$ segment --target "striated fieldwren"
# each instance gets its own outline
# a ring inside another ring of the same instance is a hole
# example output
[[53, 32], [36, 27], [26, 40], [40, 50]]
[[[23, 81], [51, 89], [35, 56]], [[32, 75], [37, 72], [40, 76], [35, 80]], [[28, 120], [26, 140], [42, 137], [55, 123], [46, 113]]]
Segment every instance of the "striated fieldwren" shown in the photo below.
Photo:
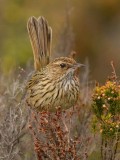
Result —
[[33, 50], [34, 60], [35, 71], [28, 82], [26, 88], [26, 101], [29, 106], [37, 111], [41, 111], [46, 110], [53, 111], [59, 106], [64, 109], [67, 109], [75, 105], [79, 97], [80, 89], [79, 79], [77, 74], [80, 67], [85, 65], [83, 65], [78, 63], [72, 58], [68, 57], [60, 57], [50, 62], [51, 50], [52, 34], [52, 30], [45, 18], [41, 17], [40, 16], [37, 20], [35, 17], [30, 17], [28, 21], [27, 27], [32, 47]]

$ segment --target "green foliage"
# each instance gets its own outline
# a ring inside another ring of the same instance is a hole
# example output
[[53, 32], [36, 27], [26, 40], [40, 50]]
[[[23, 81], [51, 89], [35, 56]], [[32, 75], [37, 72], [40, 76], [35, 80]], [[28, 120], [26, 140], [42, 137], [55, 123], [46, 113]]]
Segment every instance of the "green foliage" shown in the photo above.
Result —
[[[10, 41], [6, 41], [6, 42], [3, 47], [4, 47], [4, 50], [6, 54], [2, 55], [2, 58], [1, 67], [4, 73], [6, 73], [12, 70], [14, 71], [15, 67], [17, 69], [19, 65], [20, 65], [24, 66], [25, 64], [28, 60], [28, 55], [30, 55], [29, 47], [30, 48], [29, 46], [28, 48], [28, 43], [23, 39], [22, 41], [22, 38], [16, 38], [18, 39], [13, 39]], [[32, 55], [32, 50], [31, 52], [31, 57]], [[9, 54], [8, 52], [9, 50]]]
[[[65, 55], [64, 52], [59, 52], [59, 50], [69, 48], [73, 50], [77, 51], [78, 60], [83, 61], [85, 57], [89, 57], [89, 59], [91, 66], [91, 70], [93, 70], [92, 77], [97, 78], [103, 81], [104, 76], [108, 73], [108, 68], [107, 66], [103, 73], [103, 69], [108, 62], [107, 56], [110, 59], [114, 57], [114, 61], [117, 62], [120, 57], [119, 50], [119, 45], [118, 41], [120, 33], [119, 26], [120, 0], [110, 0], [112, 1], [104, 0], [93, 0], [87, 2], [83, 0], [66, 0], [62, 2], [58, 0], [47, 1], [33, 0], [35, 1], [25, 0], [1, 0], [0, 3], [0, 58], [3, 64], [4, 69], [9, 72], [10, 68], [15, 68], [15, 61], [17, 66], [21, 65], [23, 67], [31, 57], [33, 56], [29, 54], [33, 52], [32, 51], [30, 44], [29, 39], [25, 40], [28, 36], [26, 26], [27, 21], [29, 17], [33, 15], [37, 17], [43, 15], [48, 21], [53, 30], [53, 43], [54, 53], [56, 53], [55, 57]], [[25, 48], [24, 50], [25, 44], [28, 51], [26, 56]], [[7, 56], [11, 59], [9, 65], [9, 60], [5, 60]], [[93, 69], [98, 63], [97, 70]], [[69, 29], [75, 32], [70, 34]], [[22, 44], [21, 47], [15, 47], [20, 45], [18, 44]], [[14, 48], [14, 56], [13, 53], [13, 46]], [[68, 25], [67, 29], [64, 27]], [[14, 41], [15, 39], [15, 43], [10, 43]], [[66, 55], [70, 53], [67, 51]], [[60, 33], [65, 33], [63, 35]], [[20, 41], [16, 40], [19, 39]]]

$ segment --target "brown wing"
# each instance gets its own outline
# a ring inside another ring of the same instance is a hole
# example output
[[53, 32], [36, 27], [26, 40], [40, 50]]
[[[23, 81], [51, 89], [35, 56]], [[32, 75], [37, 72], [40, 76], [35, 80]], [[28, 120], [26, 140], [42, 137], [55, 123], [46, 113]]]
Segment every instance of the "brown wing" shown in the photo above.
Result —
[[28, 32], [30, 39], [31, 44], [32, 46], [34, 58], [34, 64], [35, 70], [36, 70], [40, 71], [41, 69], [42, 68], [46, 66], [50, 61], [51, 50], [52, 36], [52, 30], [50, 26], [49, 27], [48, 23], [44, 17], [40, 17], [37, 19], [34, 17], [30, 17], [28, 20], [27, 26]]

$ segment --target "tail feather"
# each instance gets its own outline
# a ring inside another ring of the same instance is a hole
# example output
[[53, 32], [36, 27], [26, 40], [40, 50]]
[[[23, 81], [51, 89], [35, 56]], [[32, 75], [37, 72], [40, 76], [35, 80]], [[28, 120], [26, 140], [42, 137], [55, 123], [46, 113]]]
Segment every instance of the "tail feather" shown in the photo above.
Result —
[[51, 52], [52, 35], [52, 30], [50, 26], [49, 26], [47, 21], [46, 21], [44, 17], [40, 17], [37, 19], [34, 17], [30, 17], [27, 24], [28, 33], [30, 38], [30, 41], [32, 46], [34, 58], [34, 62], [35, 70], [40, 70], [48, 64], [50, 60]]

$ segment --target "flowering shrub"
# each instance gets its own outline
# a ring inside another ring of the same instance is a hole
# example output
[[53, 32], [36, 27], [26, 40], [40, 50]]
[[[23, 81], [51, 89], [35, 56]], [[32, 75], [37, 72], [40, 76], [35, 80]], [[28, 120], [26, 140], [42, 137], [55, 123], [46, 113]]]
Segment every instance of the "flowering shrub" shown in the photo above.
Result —
[[[92, 137], [84, 132], [84, 134], [82, 138], [82, 133], [79, 133], [82, 131], [77, 130], [78, 125], [80, 128], [80, 125], [75, 122], [75, 120], [75, 117], [77, 121], [78, 117], [79, 109], [80, 108], [76, 107], [77, 111], [75, 111], [71, 109], [68, 114], [68, 111], [62, 111], [62, 110], [58, 108], [55, 113], [50, 113], [46, 111], [43, 111], [39, 113], [37, 113], [34, 111], [31, 112], [29, 127], [30, 130], [33, 136], [34, 148], [37, 157], [35, 157], [39, 160], [49, 159], [56, 160], [56, 159], [60, 160], [64, 159], [65, 160], [69, 159], [70, 160], [79, 160], [83, 159], [86, 160], [88, 159], [89, 151], [89, 146], [92, 145]], [[74, 122], [76, 125], [74, 126]], [[87, 127], [87, 123], [85, 126]], [[73, 118], [74, 120], [74, 121], [73, 123]], [[84, 126], [83, 129], [84, 131]]]
[[94, 131], [99, 131], [99, 132], [101, 135], [102, 140], [101, 145], [101, 154], [102, 160], [113, 160], [117, 157], [118, 145], [120, 138], [120, 86], [119, 81], [118, 81], [116, 76], [113, 76], [112, 78], [105, 83], [105, 85], [101, 86], [97, 86], [94, 91], [93, 96], [93, 102], [92, 106], [94, 114], [93, 123], [93, 127]]
[[120, 132], [120, 98], [120, 86], [117, 82], [113, 81], [107, 81], [105, 85], [100, 87], [101, 86], [96, 87], [93, 96], [93, 105], [92, 105], [94, 113], [95, 113], [96, 117], [96, 122], [100, 123], [98, 124], [100, 131], [102, 134], [103, 135], [108, 137], [109, 136], [115, 136], [116, 134], [116, 133]]
[[[77, 147], [79, 143], [79, 139], [78, 138], [74, 139], [70, 138], [69, 140], [68, 131], [64, 123], [61, 118], [62, 118], [61, 111], [57, 111], [55, 115], [51, 115], [51, 114], [47, 112], [43, 112], [36, 114], [32, 112], [32, 125], [29, 125], [29, 127], [32, 131], [34, 139], [34, 143], [35, 151], [37, 154], [37, 158], [38, 160], [43, 159], [74, 159], [78, 160], [79, 159], [77, 155], [76, 148]], [[34, 129], [33, 126], [33, 122], [34, 124]]]

